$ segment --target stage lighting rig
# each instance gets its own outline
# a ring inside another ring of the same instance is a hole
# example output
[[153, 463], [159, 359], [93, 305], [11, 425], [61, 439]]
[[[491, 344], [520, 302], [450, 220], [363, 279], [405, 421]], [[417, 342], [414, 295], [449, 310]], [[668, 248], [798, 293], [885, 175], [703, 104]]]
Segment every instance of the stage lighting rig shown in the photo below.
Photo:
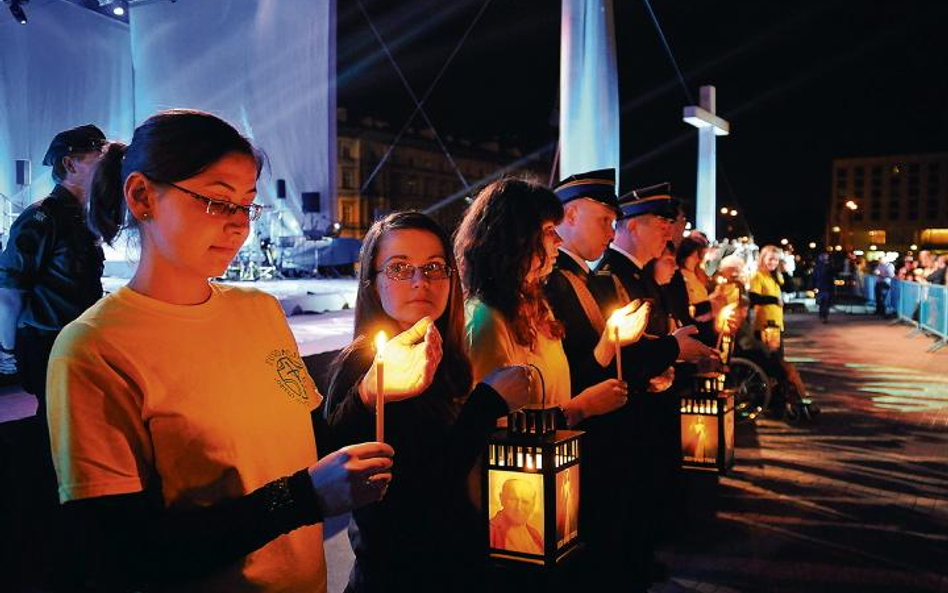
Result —
[[3, 0], [8, 6], [13, 18], [23, 25], [27, 24], [27, 16], [22, 5], [27, 3], [30, 0]]

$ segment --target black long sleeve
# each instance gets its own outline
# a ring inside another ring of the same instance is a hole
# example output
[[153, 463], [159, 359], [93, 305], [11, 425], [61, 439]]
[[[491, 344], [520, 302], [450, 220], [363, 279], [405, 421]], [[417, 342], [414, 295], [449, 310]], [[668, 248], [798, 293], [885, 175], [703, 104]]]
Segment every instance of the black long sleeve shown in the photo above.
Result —
[[749, 292], [748, 295], [752, 306], [765, 305], [781, 305], [779, 298], [775, 296], [762, 295], [755, 292]]
[[87, 556], [81, 564], [86, 567], [85, 581], [100, 591], [122, 591], [136, 589], [152, 584], [170, 583], [203, 577], [234, 563], [281, 535], [300, 527], [321, 521], [322, 517], [316, 494], [305, 469], [290, 476], [278, 479], [246, 495], [221, 501], [211, 506], [191, 509], [165, 509], [159, 493], [152, 491], [79, 500], [66, 503], [63, 508], [65, 520], [83, 539], [82, 549], [76, 552]]
[[[358, 583], [354, 590], [481, 591], [487, 534], [478, 532], [487, 525], [470, 502], [467, 479], [483, 450], [498, 418], [507, 412], [507, 403], [487, 384], [478, 384], [470, 394], [459, 393], [439, 374], [426, 391], [416, 397], [386, 404], [385, 439], [395, 450], [392, 481], [385, 497], [379, 502], [354, 511], [349, 533], [356, 559], [350, 581]], [[338, 362], [328, 392], [328, 425], [339, 446], [371, 439], [374, 433], [374, 414], [359, 398], [357, 386], [371, 365], [371, 352], [355, 342]]]

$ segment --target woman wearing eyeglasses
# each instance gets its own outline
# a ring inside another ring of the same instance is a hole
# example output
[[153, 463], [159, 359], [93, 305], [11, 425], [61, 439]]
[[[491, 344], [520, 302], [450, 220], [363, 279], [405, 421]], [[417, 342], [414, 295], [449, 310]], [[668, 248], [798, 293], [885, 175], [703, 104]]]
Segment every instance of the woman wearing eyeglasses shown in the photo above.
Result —
[[84, 584], [96, 591], [152, 590], [211, 591], [326, 591], [326, 569], [322, 546], [322, 519], [380, 499], [390, 479], [392, 448], [379, 442], [355, 445], [318, 459], [313, 423], [320, 418], [321, 397], [303, 364], [278, 302], [263, 292], [208, 283], [208, 278], [219, 276], [242, 245], [260, 208], [254, 202], [261, 159], [251, 143], [225, 121], [201, 111], [172, 110], [154, 115], [137, 128], [130, 145], [111, 145], [95, 173], [91, 195], [90, 224], [111, 244], [121, 229], [137, 234], [141, 248], [140, 262], [128, 285], [102, 299], [62, 331], [54, 346], [47, 380], [52, 451], [58, 477], [60, 499], [78, 534], [73, 552], [88, 571]]
[[471, 391], [472, 377], [464, 340], [463, 297], [448, 236], [436, 222], [419, 212], [397, 212], [377, 221], [366, 234], [362, 247], [353, 343], [342, 352], [334, 364], [328, 397], [333, 408], [328, 422], [340, 443], [369, 439], [374, 427], [374, 397], [376, 390], [372, 340], [380, 330], [412, 342], [434, 337], [441, 355], [433, 357], [436, 367], [431, 385], [416, 396], [402, 394], [402, 380], [388, 375], [399, 367], [385, 349], [385, 439], [398, 452], [391, 485], [383, 501], [354, 511], [349, 535], [356, 557], [347, 592], [413, 591], [481, 591], [487, 540], [486, 522], [467, 501], [466, 477], [500, 416], [525, 404], [529, 387], [527, 369], [510, 366], [487, 377]]

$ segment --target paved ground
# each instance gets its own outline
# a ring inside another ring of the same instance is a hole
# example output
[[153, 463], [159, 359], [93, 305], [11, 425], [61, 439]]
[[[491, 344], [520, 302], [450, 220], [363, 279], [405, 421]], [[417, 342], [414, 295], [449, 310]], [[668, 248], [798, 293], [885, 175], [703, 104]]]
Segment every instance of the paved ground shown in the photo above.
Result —
[[828, 326], [816, 323], [815, 316], [793, 316], [789, 321], [788, 356], [794, 360], [824, 412], [815, 423], [793, 427], [771, 418], [737, 428], [738, 461], [734, 470], [715, 487], [696, 477], [687, 526], [662, 556], [671, 565], [672, 581], [652, 587], [655, 593], [687, 591], [716, 592], [948, 592], [948, 349], [928, 354], [931, 338], [910, 335], [909, 328], [866, 316], [834, 314]]

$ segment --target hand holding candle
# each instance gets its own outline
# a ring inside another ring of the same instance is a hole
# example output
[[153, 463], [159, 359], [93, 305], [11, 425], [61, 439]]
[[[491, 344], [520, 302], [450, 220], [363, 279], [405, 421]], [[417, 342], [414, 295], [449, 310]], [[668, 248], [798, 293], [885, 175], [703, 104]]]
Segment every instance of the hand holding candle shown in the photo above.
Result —
[[606, 331], [610, 332], [609, 339], [623, 345], [635, 343], [643, 336], [647, 326], [651, 304], [646, 301], [636, 299], [626, 305], [615, 310], [608, 319]]
[[[367, 406], [377, 408], [377, 400], [380, 394], [384, 396], [385, 404], [419, 395], [430, 386], [442, 357], [442, 342], [440, 334], [433, 322], [427, 316], [407, 330], [397, 335], [384, 344], [384, 359], [376, 356], [371, 367], [360, 384], [359, 392], [363, 402]], [[383, 390], [379, 390], [379, 382], [383, 383]]]

